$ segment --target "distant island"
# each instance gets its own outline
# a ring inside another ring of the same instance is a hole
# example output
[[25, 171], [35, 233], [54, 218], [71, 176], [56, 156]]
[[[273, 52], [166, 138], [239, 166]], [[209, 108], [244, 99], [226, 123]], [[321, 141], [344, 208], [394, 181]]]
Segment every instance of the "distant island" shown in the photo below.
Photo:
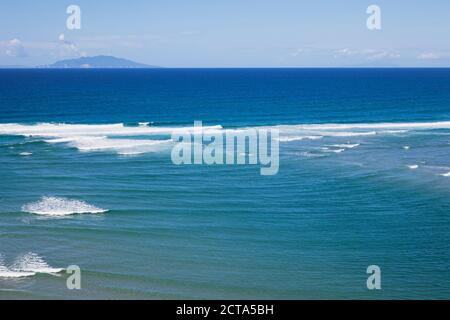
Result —
[[144, 64], [135, 62], [130, 60], [109, 56], [99, 55], [101, 56], [83, 57], [75, 59], [71, 59], [58, 61], [52, 64], [48, 65], [39, 66], [38, 68], [56, 68], [60, 69], [69, 68], [161, 68], [161, 67], [149, 65]]

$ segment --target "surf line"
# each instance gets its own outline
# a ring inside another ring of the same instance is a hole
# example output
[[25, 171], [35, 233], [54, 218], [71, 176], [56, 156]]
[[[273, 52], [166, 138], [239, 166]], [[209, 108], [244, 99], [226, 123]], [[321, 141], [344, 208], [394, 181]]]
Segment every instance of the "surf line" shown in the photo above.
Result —
[[171, 154], [172, 163], [179, 165], [261, 165], [260, 174], [265, 176], [268, 175], [276, 175], [279, 170], [279, 130], [275, 128], [265, 129], [248, 128], [242, 129], [204, 129], [201, 121], [195, 121], [193, 129], [179, 130], [172, 131], [172, 140], [176, 143], [173, 148]]

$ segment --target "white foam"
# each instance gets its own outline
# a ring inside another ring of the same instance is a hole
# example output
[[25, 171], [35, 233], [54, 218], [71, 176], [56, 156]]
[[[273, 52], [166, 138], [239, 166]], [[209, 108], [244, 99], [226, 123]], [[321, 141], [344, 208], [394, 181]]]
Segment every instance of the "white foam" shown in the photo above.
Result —
[[332, 147], [339, 148], [350, 149], [355, 148], [361, 145], [359, 144], [352, 144], [346, 143], [348, 144], [337, 144], [331, 145]]
[[317, 153], [314, 153], [307, 151], [303, 152], [302, 152], [299, 154], [303, 157], [310, 158], [317, 158], [326, 157], [326, 155]]
[[334, 132], [330, 131], [322, 131], [318, 132], [323, 136], [334, 137], [349, 137], [366, 136], [370, 136], [375, 135], [378, 133], [376, 131], [360, 132], [356, 132], [338, 131]]
[[408, 168], [413, 170], [418, 168], [420, 166], [416, 165], [407, 165]]
[[33, 154], [30, 152], [22, 152], [18, 155], [23, 156], [30, 156]]
[[74, 136], [73, 137], [52, 139], [45, 141], [49, 143], [66, 143], [70, 146], [74, 147], [81, 151], [114, 151], [120, 154], [138, 154], [160, 150], [157, 146], [159, 146], [173, 142], [170, 140], [160, 140], [138, 139], [111, 139], [104, 136], [96, 137]]
[[380, 132], [383, 133], [388, 133], [392, 134], [401, 133], [405, 133], [409, 131], [407, 130], [384, 130]]
[[41, 257], [35, 253], [31, 252], [23, 255], [17, 258], [11, 269], [17, 272], [41, 273], [52, 274], [58, 273], [64, 270], [63, 268], [56, 268], [50, 267], [46, 261]]
[[[160, 127], [138, 126], [125, 126], [122, 124], [104, 124], [100, 125], [90, 124], [65, 124], [44, 123], [40, 124], [31, 125], [13, 124], [0, 124], [0, 134], [5, 135], [34, 136], [52, 138], [50, 137], [59, 138], [78, 136], [128, 136], [151, 135], [169, 135], [173, 132], [178, 132], [193, 131], [195, 127]], [[219, 130], [223, 128], [220, 126], [204, 126], [202, 130]]]
[[0, 268], [0, 278], [20, 278], [33, 276], [37, 273], [33, 272], [23, 272], [21, 271], [17, 272], [8, 270], [2, 271]]
[[[8, 135], [31, 136], [44, 139], [47, 143], [64, 143], [74, 147], [81, 151], [112, 151], [124, 155], [135, 155], [150, 152], [160, 152], [165, 145], [169, 145], [170, 140], [156, 140], [165, 135], [169, 136], [174, 133], [186, 133], [195, 134], [199, 133], [194, 126], [182, 127], [165, 127], [151, 126], [149, 122], [140, 122], [138, 126], [126, 126], [122, 123], [112, 124], [70, 124], [44, 123], [28, 125], [14, 123], [6, 124], [0, 124], [0, 135]], [[282, 125], [259, 127], [252, 127], [236, 129], [225, 129], [221, 126], [202, 126], [202, 132], [211, 134], [215, 133], [242, 132], [251, 129], [278, 129], [280, 133], [279, 141], [284, 142], [321, 139], [325, 137], [345, 137], [372, 136], [380, 134], [392, 134], [416, 130], [441, 129], [450, 129], [450, 121], [438, 121], [436, 122], [374, 123], [334, 124], [336, 123], [316, 124]]]
[[331, 149], [326, 147], [322, 147], [324, 148], [321, 148], [323, 152], [327, 152], [340, 153], [346, 150], [344, 148], [338, 149]]
[[315, 136], [318, 135], [326, 137], [345, 137], [368, 136], [373, 136], [379, 134], [392, 134], [405, 133], [409, 131], [419, 130], [442, 129], [450, 129], [450, 121], [439, 121], [435, 122], [414, 122], [392, 123], [361, 123], [339, 124], [334, 123], [314, 124], [284, 125], [280, 125], [268, 127], [268, 126], [262, 128], [277, 128], [282, 136], [294, 136], [299, 134]]
[[[172, 134], [172, 132], [178, 132], [193, 131], [195, 127], [159, 127], [149, 126], [150, 122], [140, 122], [138, 126], [125, 126], [121, 123], [115, 124], [85, 124], [43, 123], [32, 125], [26, 125], [14, 123], [4, 124], [0, 124], [0, 134], [5, 135], [13, 135], [47, 137], [94, 136], [111, 136], [156, 135]], [[410, 130], [443, 129], [450, 129], [450, 121], [439, 121], [437, 122], [417, 122], [395, 123], [369, 123], [335, 124], [332, 123], [324, 124], [279, 125], [259, 128], [276, 128], [283, 132], [290, 133], [310, 131], [323, 131], [328, 135], [344, 136], [361, 135], [372, 135], [377, 133], [395, 133], [406, 132]], [[219, 131], [224, 128], [219, 125], [215, 126], [202, 126], [203, 131]], [[298, 138], [305, 138], [305, 135]], [[237, 130], [244, 130], [249, 128], [247, 128]]]
[[410, 149], [410, 146], [406, 146], [408, 145], [404, 146], [403, 145], [403, 149], [408, 150]]
[[322, 136], [314, 136], [310, 135], [312, 136], [290, 136], [280, 137], [278, 140], [281, 142], [290, 142], [294, 141], [311, 140], [316, 140], [321, 139], [324, 137]]
[[118, 151], [118, 154], [124, 156], [131, 156], [140, 155], [145, 153], [147, 152], [141, 151]]
[[92, 213], [94, 214], [107, 212], [107, 210], [88, 204], [84, 201], [74, 200], [58, 197], [42, 197], [40, 201], [28, 204], [22, 207], [22, 211], [25, 212], [41, 215], [54, 216], [63, 216], [77, 214], [81, 214]]
[[445, 173], [439, 175], [445, 177], [450, 177], [450, 172]]
[[394, 123], [363, 123], [341, 124], [335, 124], [331, 123], [325, 124], [314, 124], [292, 125], [284, 125], [276, 126], [282, 129], [284, 128], [291, 129], [294, 127], [298, 129], [307, 130], [345, 130], [364, 129], [368, 130], [379, 129], [386, 129], [395, 130], [406, 129], [411, 130], [434, 129], [450, 129], [450, 121], [438, 121], [436, 122], [416, 122]]
[[0, 255], [0, 278], [19, 278], [33, 276], [37, 273], [33, 272], [13, 271], [11, 270], [5, 266], [3, 258], [1, 254]]
[[[192, 133], [196, 132], [194, 127], [151, 127], [147, 125], [150, 123], [142, 123], [138, 126], [130, 127], [119, 124], [97, 125], [65, 124], [57, 124], [45, 123], [43, 124], [30, 125], [10, 124], [0, 124], [0, 135], [11, 135], [30, 136], [43, 138], [45, 142], [54, 144], [59, 143], [64, 143], [76, 148], [81, 151], [109, 151], [116, 152], [123, 155], [132, 155], [141, 154], [149, 152], [159, 152], [164, 148], [164, 144], [168, 145], [173, 140], [142, 139], [142, 137], [151, 136], [171, 135], [173, 133]], [[222, 126], [204, 126], [202, 131], [207, 132], [222, 131]], [[139, 136], [140, 138], [132, 138], [132, 136]]]

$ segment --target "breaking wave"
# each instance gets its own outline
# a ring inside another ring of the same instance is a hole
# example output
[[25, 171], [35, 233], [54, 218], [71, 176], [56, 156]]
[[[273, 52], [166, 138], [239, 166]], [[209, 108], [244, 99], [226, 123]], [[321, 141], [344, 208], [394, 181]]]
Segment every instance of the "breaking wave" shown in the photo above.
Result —
[[[291, 136], [295, 139], [302, 140], [309, 136], [334, 137], [355, 137], [364, 136], [385, 135], [402, 133], [406, 133], [410, 131], [442, 129], [450, 129], [450, 121], [438, 121], [436, 122], [415, 122], [393, 123], [364, 123], [342, 124], [327, 123], [323, 124], [310, 124], [288, 125], [281, 125], [266, 127], [264, 128], [275, 128], [279, 130], [282, 137], [280, 140], [291, 141]], [[303, 135], [298, 136], [299, 132]]]
[[287, 136], [283, 137], [280, 137], [278, 140], [281, 142], [290, 142], [294, 141], [311, 140], [318, 140], [323, 138], [323, 136]]
[[29, 251], [29, 253], [19, 256], [11, 268], [14, 271], [23, 272], [46, 273], [58, 273], [64, 270], [63, 268], [54, 268], [48, 265], [48, 263], [41, 257], [35, 253]]
[[368, 130], [374, 130], [383, 129], [387, 132], [398, 132], [398, 130], [402, 130], [402, 132], [406, 132], [403, 130], [416, 130], [439, 129], [450, 129], [450, 121], [439, 121], [435, 122], [416, 122], [394, 123], [365, 123], [343, 124], [313, 124], [291, 125], [281, 125], [277, 126], [280, 130], [285, 129], [310, 130], [361, 130], [359, 129]]
[[[92, 124], [86, 124], [43, 123], [32, 125], [14, 124], [0, 124], [0, 134], [5, 135], [33, 136], [51, 138], [77, 137], [93, 136], [97, 137], [102, 136], [125, 136], [158, 135], [169, 135], [173, 132], [178, 132], [193, 131], [195, 127], [155, 127], [147, 125], [131, 126], [126, 126], [123, 124], [102, 124], [98, 125]], [[223, 128], [220, 126], [204, 126], [203, 130], [219, 130]]]
[[68, 199], [60, 197], [42, 197], [40, 201], [28, 204], [23, 206], [22, 209], [23, 212], [31, 213], [40, 215], [53, 216], [64, 216], [76, 214], [84, 214], [91, 213], [95, 214], [109, 211], [89, 204], [83, 201], [75, 200]]
[[349, 143], [345, 144], [338, 144], [330, 145], [333, 147], [341, 149], [341, 148], [348, 149], [352, 149], [357, 147], [361, 145], [359, 144], [352, 144]]
[[164, 140], [120, 139], [111, 139], [105, 136], [97, 137], [74, 136], [72, 137], [51, 139], [49, 140], [44, 140], [48, 143], [56, 144], [57, 143], [65, 143], [72, 147], [76, 148], [81, 151], [114, 151], [120, 154], [138, 154], [159, 151], [161, 146], [172, 142], [172, 140]]
[[[172, 141], [171, 139], [161, 140], [161, 136], [169, 136], [174, 133], [195, 132], [194, 127], [153, 127], [149, 122], [141, 123], [137, 126], [126, 126], [123, 124], [103, 124], [99, 125], [87, 124], [65, 124], [45, 123], [32, 125], [14, 124], [0, 124], [0, 135], [15, 135], [28, 137], [41, 138], [46, 142], [54, 144], [63, 143], [82, 151], [92, 152], [93, 151], [112, 151], [124, 155], [132, 155], [153, 152], [158, 152], [164, 149], [165, 146], [169, 146]], [[209, 132], [220, 131], [224, 128], [220, 126], [204, 126], [203, 131]]]
[[0, 253], [0, 278], [18, 278], [32, 276], [36, 274], [33, 272], [21, 272], [13, 271], [6, 267], [2, 256]]
[[56, 274], [61, 272], [65, 269], [61, 268], [54, 268], [48, 265], [48, 263], [41, 257], [35, 253], [29, 252], [29, 253], [19, 256], [11, 267], [9, 269], [5, 264], [2, 256], [0, 253], [0, 278], [20, 278], [33, 276], [39, 273], [50, 274]]
[[340, 153], [345, 151], [345, 149], [344, 148], [338, 149], [331, 149], [327, 147], [323, 147], [321, 150], [324, 152]]
[[[141, 122], [134, 126], [127, 126], [121, 123], [113, 124], [85, 124], [43, 123], [31, 125], [10, 123], [6, 124], [0, 124], [0, 135], [14, 135], [37, 138], [53, 144], [62, 143], [86, 152], [99, 151], [115, 152], [122, 155], [134, 155], [152, 152], [159, 152], [170, 146], [173, 142], [169, 137], [174, 133], [196, 133], [194, 126], [180, 127], [165, 127], [155, 126], [150, 122]], [[251, 129], [278, 129], [280, 134], [279, 141], [286, 142], [321, 139], [325, 137], [358, 137], [393, 134], [419, 130], [450, 129], [450, 121], [440, 121], [436, 122], [375, 123], [333, 124], [315, 124], [281, 125], [257, 127], [247, 127], [235, 129], [225, 129], [221, 126], [202, 126], [203, 133], [225, 133], [230, 132], [234, 133], [245, 132]], [[345, 145], [344, 149], [350, 148]]]

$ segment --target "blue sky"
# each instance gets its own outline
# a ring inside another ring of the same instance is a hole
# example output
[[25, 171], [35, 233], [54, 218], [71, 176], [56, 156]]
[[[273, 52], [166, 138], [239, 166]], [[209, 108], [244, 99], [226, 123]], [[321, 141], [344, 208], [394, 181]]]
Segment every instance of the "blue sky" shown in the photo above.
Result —
[[[348, 66], [450, 66], [450, 1], [440, 0], [419, 1], [415, 0], [348, 0], [344, 1], [318, 0], [314, 1], [290, 0], [118, 0], [41, 0], [32, 2], [28, 0], [2, 0], [0, 4], [0, 65], [25, 65], [30, 66], [52, 63], [57, 60], [102, 54], [118, 56], [149, 64], [170, 67], [277, 67]], [[81, 30], [67, 30], [66, 25], [66, 8], [73, 3], [81, 8]], [[367, 30], [367, 7], [374, 4], [381, 8], [381, 30]]]

